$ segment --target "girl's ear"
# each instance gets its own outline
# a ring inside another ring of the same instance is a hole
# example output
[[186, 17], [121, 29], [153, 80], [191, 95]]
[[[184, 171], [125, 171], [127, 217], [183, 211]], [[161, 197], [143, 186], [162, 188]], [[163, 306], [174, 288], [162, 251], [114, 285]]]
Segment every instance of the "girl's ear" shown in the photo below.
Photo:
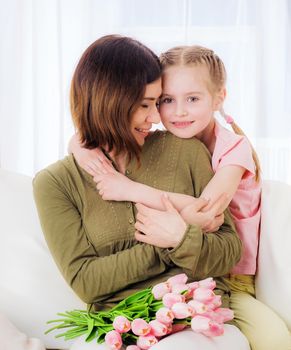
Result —
[[216, 94], [214, 104], [214, 109], [215, 111], [219, 111], [221, 108], [225, 99], [226, 95], [226, 88], [223, 88]]

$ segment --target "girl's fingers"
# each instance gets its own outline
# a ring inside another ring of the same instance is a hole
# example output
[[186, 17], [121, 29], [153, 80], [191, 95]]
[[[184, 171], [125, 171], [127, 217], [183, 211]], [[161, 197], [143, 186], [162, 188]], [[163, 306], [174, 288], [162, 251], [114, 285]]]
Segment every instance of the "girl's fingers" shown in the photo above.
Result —
[[93, 178], [94, 182], [98, 183], [97, 184], [103, 180], [104, 176], [103, 174], [95, 174], [95, 176]]
[[89, 164], [85, 164], [84, 166], [84, 170], [92, 176], [95, 176], [96, 174], [96, 172], [94, 168], [91, 167], [93, 166]]
[[113, 164], [109, 163], [109, 162], [107, 159], [103, 161], [101, 165], [104, 171], [106, 171], [108, 173], [115, 173], [116, 171], [112, 165]]

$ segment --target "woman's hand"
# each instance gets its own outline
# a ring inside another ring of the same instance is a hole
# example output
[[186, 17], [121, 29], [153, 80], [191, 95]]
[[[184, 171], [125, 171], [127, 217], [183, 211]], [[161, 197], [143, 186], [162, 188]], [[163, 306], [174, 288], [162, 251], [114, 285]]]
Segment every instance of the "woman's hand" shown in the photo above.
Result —
[[183, 238], [187, 225], [181, 216], [171, 203], [167, 196], [163, 195], [162, 200], [164, 204], [165, 210], [163, 211], [150, 208], [142, 204], [135, 204], [138, 211], [136, 218], [138, 220], [135, 224], [136, 231], [135, 236], [137, 240], [146, 243], [163, 248], [175, 248]]
[[182, 209], [180, 213], [184, 220], [189, 224], [194, 224], [199, 225], [204, 233], [209, 232], [213, 232], [217, 231], [224, 221], [224, 215], [222, 211], [226, 204], [229, 200], [229, 198], [226, 194], [222, 194], [217, 200], [211, 203], [207, 200], [201, 197], [199, 198], [194, 198], [193, 202], [189, 205]]

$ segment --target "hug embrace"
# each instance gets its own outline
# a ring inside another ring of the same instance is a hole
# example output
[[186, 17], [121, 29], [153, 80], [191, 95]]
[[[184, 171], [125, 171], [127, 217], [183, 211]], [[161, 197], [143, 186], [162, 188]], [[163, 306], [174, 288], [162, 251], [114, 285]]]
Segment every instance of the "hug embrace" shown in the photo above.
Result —
[[[224, 334], [218, 337], [210, 338], [186, 329], [166, 337], [150, 348], [171, 350], [179, 346], [184, 349], [229, 349], [276, 350], [291, 349], [289, 332], [283, 321], [270, 309], [255, 298], [254, 282], [259, 234], [261, 182], [259, 161], [250, 143], [231, 117], [224, 113], [223, 105], [226, 94], [226, 74], [223, 62], [212, 50], [198, 46], [183, 46], [170, 49], [158, 58], [150, 49], [133, 39], [116, 35], [107, 35], [93, 42], [83, 54], [74, 72], [71, 88], [71, 110], [76, 132], [69, 144], [70, 155], [40, 171], [34, 179], [34, 195], [42, 228], [51, 253], [66, 281], [80, 298], [96, 311], [108, 309], [133, 293], [165, 281], [174, 275], [185, 273], [190, 283], [212, 276], [216, 282], [215, 293], [222, 296], [223, 305], [234, 310], [234, 321], [226, 325]], [[70, 349], [107, 349], [106, 345], [86, 342], [80, 337]], [[213, 116], [219, 111], [233, 130], [226, 129]], [[151, 132], [152, 125], [161, 121], [166, 129]]]

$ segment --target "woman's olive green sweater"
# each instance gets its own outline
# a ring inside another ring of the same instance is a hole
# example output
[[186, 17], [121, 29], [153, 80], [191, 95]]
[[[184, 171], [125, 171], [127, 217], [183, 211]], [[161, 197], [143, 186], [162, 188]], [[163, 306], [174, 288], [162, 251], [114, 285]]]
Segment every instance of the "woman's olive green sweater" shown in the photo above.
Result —
[[[174, 249], [163, 249], [136, 241], [134, 236], [135, 206], [129, 202], [104, 201], [99, 195], [92, 177], [80, 168], [71, 155], [39, 172], [34, 179], [34, 194], [41, 224], [49, 248], [64, 278], [80, 298], [89, 304], [94, 304], [96, 309], [108, 308], [131, 293], [165, 280], [170, 276], [183, 272], [188, 275], [190, 281], [210, 276], [217, 277], [228, 273], [240, 258], [241, 244], [227, 210], [225, 214], [225, 221], [217, 233], [203, 234], [198, 226], [189, 225], [180, 244]], [[167, 191], [182, 193], [198, 197], [213, 175], [208, 152], [197, 139], [180, 139], [168, 133], [157, 131], [147, 139], [141, 153], [141, 165], [138, 169], [135, 159], [127, 166], [126, 175], [133, 180]], [[223, 292], [228, 291], [221, 278], [216, 278], [218, 288]]]

